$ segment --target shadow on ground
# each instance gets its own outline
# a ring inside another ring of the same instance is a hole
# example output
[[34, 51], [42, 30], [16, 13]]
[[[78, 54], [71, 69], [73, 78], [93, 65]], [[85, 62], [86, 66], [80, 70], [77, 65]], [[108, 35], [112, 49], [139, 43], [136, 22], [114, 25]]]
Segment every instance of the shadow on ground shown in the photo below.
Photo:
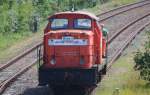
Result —
[[88, 92], [80, 88], [67, 88], [67, 89], [62, 87], [55, 89], [53, 89], [53, 90], [48, 87], [38, 87], [34, 88], [29, 88], [25, 90], [22, 94], [18, 94], [21, 95], [96, 95], [92, 93], [93, 94], [89, 94], [85, 93]]
[[30, 88], [26, 89], [22, 94], [19, 95], [53, 95], [51, 89], [48, 87], [38, 87], [34, 88]]

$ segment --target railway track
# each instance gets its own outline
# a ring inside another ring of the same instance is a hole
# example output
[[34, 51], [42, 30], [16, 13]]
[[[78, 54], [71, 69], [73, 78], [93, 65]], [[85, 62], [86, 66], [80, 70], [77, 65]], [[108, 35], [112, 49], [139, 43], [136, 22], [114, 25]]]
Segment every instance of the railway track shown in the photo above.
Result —
[[[108, 72], [111, 68], [111, 67], [113, 64], [120, 56], [127, 47], [132, 41], [136, 36], [139, 33], [147, 26], [150, 25], [150, 13], [147, 14], [131, 22], [127, 25], [125, 26], [117, 32], [110, 38], [109, 37], [107, 44], [108, 42], [108, 46], [109, 48], [107, 49], [111, 51], [108, 51], [108, 63], [107, 70]], [[87, 90], [87, 94], [84, 95], [90, 95], [90, 92], [91, 94], [94, 88], [89, 88], [89, 90]], [[102, 76], [102, 80], [104, 77], [106, 76]], [[117, 45], [117, 50], [116, 48]], [[113, 50], [114, 49], [116, 50]]]
[[139, 8], [135, 8], [134, 10], [130, 10], [121, 14], [119, 14], [113, 17], [108, 19], [103, 22], [102, 23], [106, 25], [107, 25], [108, 30], [110, 30], [109, 34], [108, 35], [109, 38], [111, 38], [111, 36], [123, 27], [127, 25], [128, 23], [133, 21], [140, 17], [141, 17], [145, 14], [149, 13], [150, 11], [150, 4], [142, 6]]
[[[111, 56], [109, 62], [108, 70], [115, 61], [121, 54], [124, 50], [131, 42], [136, 36], [137, 34], [143, 30], [146, 26], [150, 24], [150, 13], [147, 14], [141, 17], [136, 19], [136, 20], [131, 22], [113, 35], [108, 41], [109, 49], [107, 50], [111, 50], [108, 52], [112, 52], [110, 53], [112, 54], [108, 53], [108, 57]], [[117, 47], [120, 47], [118, 48], [116, 48], [116, 47], [117, 44]]]
[[124, 41], [123, 45], [120, 46], [118, 50], [119, 51], [117, 51], [113, 54], [113, 58], [110, 60], [109, 64], [110, 64], [107, 69], [108, 70], [109, 70], [115, 61], [115, 60], [119, 59], [118, 58], [124, 50], [131, 42], [136, 36], [137, 34], [141, 32], [144, 28], [150, 24], [150, 22], [148, 22], [146, 23], [139, 28], [134, 32], [130, 34], [128, 38]]
[[115, 16], [128, 11], [141, 7], [146, 5], [150, 4], [150, 1], [149, 0], [146, 0], [132, 4], [127, 5], [120, 7], [114, 9], [103, 13], [96, 15], [100, 18], [100, 22], [107, 20]]
[[[38, 51], [34, 50], [31, 52], [27, 55], [26, 55], [22, 58], [16, 62], [1, 71], [0, 76], [0, 82], [1, 80], [0, 87], [0, 94], [2, 94], [2, 93], [7, 87], [10, 83], [16, 80], [16, 78], [25, 72], [29, 69], [36, 63], [38, 59], [36, 53]], [[37, 48], [39, 47], [38, 45]]]
[[[148, 0], [143, 0], [143, 1], [131, 4], [126, 5], [112, 10], [96, 15], [101, 19], [99, 20], [100, 22], [103, 21], [108, 20], [110, 18], [120, 14], [126, 12], [130, 10], [132, 10], [136, 8], [142, 7], [142, 6], [150, 4], [150, 1]], [[5, 64], [0, 66], [0, 71], [1, 71], [11, 65], [15, 62], [22, 58], [23, 57], [30, 53], [38, 47], [42, 45], [42, 42], [41, 42], [37, 44], [31, 48], [27, 50], [21, 54], [12, 59]], [[103, 16], [106, 18], [101, 18]], [[105, 16], [108, 15], [110, 16]], [[110, 14], [112, 15], [109, 15]]]
[[[36, 52], [36, 49], [42, 45], [42, 43], [40, 43], [36, 45], [32, 48], [26, 51], [20, 55], [16, 57], [10, 61], [6, 64], [0, 67], [0, 71], [3, 72], [6, 68], [8, 71], [9, 67], [10, 67], [15, 64], [19, 60], [25, 57], [30, 55], [31, 56], [26, 58], [31, 58], [32, 62], [31, 60], [31, 64], [28, 64], [27, 66], [26, 61], [24, 64], [19, 63], [18, 62], [16, 66], [24, 67], [25, 68], [20, 68], [19, 71], [14, 71], [16, 72], [12, 75], [14, 76], [7, 76], [7, 78], [0, 80], [1, 81], [0, 86], [0, 94], [2, 94], [4, 90], [8, 87], [11, 82], [15, 81], [15, 78], [16, 80], [18, 76], [22, 74], [34, 65], [34, 63], [38, 60], [34, 58], [32, 60], [33, 55], [35, 58], [35, 55], [30, 54], [33, 52]], [[133, 22], [129, 24], [131, 25], [126, 26], [121, 29], [119, 30], [121, 31], [116, 32], [116, 34], [109, 39], [108, 43], [110, 44], [112, 41], [113, 40], [125, 30], [130, 26], [135, 23], [139, 21], [145, 17], [143, 15], [143, 18], [142, 18], [137, 19], [137, 21], [133, 21]], [[124, 44], [123, 46], [122, 44], [118, 50], [120, 51], [116, 51], [113, 56], [112, 60], [110, 60], [110, 64], [111, 64], [116, 60], [127, 45]], [[149, 24], [147, 21], [147, 23], [143, 25], [138, 29], [136, 33], [134, 31], [134, 34], [132, 33], [129, 39], [131, 39], [131, 40], [124, 41], [127, 42], [129, 43], [134, 37], [137, 33], [141, 31], [144, 27], [147, 27], [145, 26]], [[148, 1], [144, 1], [142, 2], [136, 3], [136, 4], [131, 4], [132, 7], [133, 5], [134, 5], [134, 8], [133, 7], [131, 9], [138, 8], [137, 7], [137, 6], [141, 7], [142, 6], [149, 4], [150, 2], [148, 4]], [[126, 8], [125, 5], [124, 7], [120, 7], [121, 9], [124, 8], [123, 9], [122, 11], [127, 12], [125, 11], [130, 10], [128, 9], [124, 9], [125, 8]], [[119, 12], [121, 11], [115, 13], [117, 15], [123, 13], [123, 12]], [[105, 15], [110, 12], [107, 12], [104, 15], [104, 13], [100, 16]], [[112, 15], [115, 16], [113, 13], [110, 17], [109, 15], [110, 19]], [[109, 69], [111, 66], [112, 65], [109, 65]], [[140, 3], [142, 5], [137, 5]], [[131, 5], [126, 5], [129, 7]], [[117, 11], [119, 9], [118, 7]], [[109, 19], [108, 16], [107, 19]], [[145, 2], [147, 3], [142, 3]], [[109, 11], [111, 12], [113, 11]], [[147, 15], [149, 15], [148, 13]], [[37, 53], [33, 53], [35, 54]], [[26, 65], [23, 65], [25, 64], [26, 64]], [[146, 15], [145, 16], [146, 18]]]

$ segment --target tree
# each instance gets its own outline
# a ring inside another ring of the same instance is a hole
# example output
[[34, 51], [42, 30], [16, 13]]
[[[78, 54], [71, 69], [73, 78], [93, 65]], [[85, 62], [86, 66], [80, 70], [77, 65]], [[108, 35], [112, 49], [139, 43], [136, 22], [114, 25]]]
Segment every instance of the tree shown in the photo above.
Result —
[[43, 20], [47, 20], [47, 17], [52, 14], [56, 12], [63, 11], [67, 11], [72, 9], [72, 7], [75, 7], [75, 9], [81, 10], [81, 9], [95, 6], [97, 0], [61, 0], [0, 0], [0, 33], [1, 35], [5, 34], [8, 35], [8, 33], [18, 33], [22, 35], [22, 33], [26, 33], [25, 34], [30, 31], [31, 31], [35, 30], [33, 28], [37, 29], [37, 27], [33, 27], [31, 26], [38, 24], [38, 25], [40, 24], [36, 23], [37, 19], [35, 19], [35, 17], [39, 17], [38, 22], [43, 22]]
[[136, 63], [134, 68], [136, 69], [134, 70], [138, 70], [140, 73], [141, 78], [145, 80], [150, 82], [150, 34], [148, 31], [147, 35], [148, 33], [148, 40], [145, 45], [145, 49], [144, 52], [138, 51], [135, 56], [134, 59], [135, 63]]

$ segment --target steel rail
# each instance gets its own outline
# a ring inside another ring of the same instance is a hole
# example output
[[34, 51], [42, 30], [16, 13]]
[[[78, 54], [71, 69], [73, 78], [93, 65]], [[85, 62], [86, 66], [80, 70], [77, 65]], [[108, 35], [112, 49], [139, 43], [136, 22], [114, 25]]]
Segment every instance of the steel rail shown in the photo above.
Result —
[[0, 67], [0, 71], [1, 71], [11, 65], [15, 62], [22, 58], [36, 49], [43, 44], [41, 43], [43, 42], [41, 42], [37, 44], [31, 48], [25, 51], [19, 55], [9, 61], [5, 64], [1, 66]]
[[[150, 21], [146, 23], [139, 28], [135, 31], [130, 34], [126, 39], [123, 44], [124, 45], [120, 45], [118, 50], [114, 53], [112, 58], [109, 63], [108, 61], [108, 64], [111, 64], [107, 66], [107, 72], [110, 70], [114, 62], [119, 58], [122, 53], [126, 48], [132, 41], [136, 36], [137, 34], [144, 30], [144, 28], [148, 26], [149, 24], [150, 26]], [[92, 91], [93, 91], [95, 87], [90, 89], [89, 88], [88, 93], [92, 93]], [[104, 79], [105, 76], [103, 75], [102, 74], [101, 79]], [[91, 94], [86, 94], [89, 95]]]
[[107, 69], [107, 71], [111, 68], [112, 64], [116, 61], [124, 50], [132, 41], [136, 36], [136, 35], [142, 31], [143, 29], [144, 31], [144, 28], [148, 26], [149, 24], [150, 26], [150, 21], [146, 23], [139, 28], [138, 27], [137, 31], [132, 32], [129, 37], [125, 40], [123, 45], [120, 46], [119, 50], [114, 53], [112, 58], [109, 63], [110, 64]]
[[[150, 26], [150, 21], [146, 23], [139, 28], [138, 27], [137, 31], [132, 32], [124, 42], [123, 45], [120, 45], [118, 50], [114, 53], [112, 59], [108, 62], [109, 66], [108, 64], [107, 69], [106, 71], [108, 72], [110, 70], [114, 63], [120, 56], [126, 48], [132, 41], [136, 36], [136, 35], [144, 30], [144, 28], [148, 26], [149, 24]], [[105, 75], [103, 75], [102, 74], [101, 79], [104, 79]], [[92, 89], [90, 93], [94, 90]]]
[[[5, 80], [1, 83], [0, 84], [0, 95], [4, 92], [7, 87], [13, 82], [21, 75], [31, 68], [33, 66], [36, 64], [37, 60], [33, 62], [31, 62], [33, 63], [28, 65], [18, 72], [17, 72], [12, 76]], [[42, 59], [42, 58], [41, 57], [41, 59]]]
[[129, 23], [117, 31], [109, 38], [107, 43], [109, 44], [120, 34], [129, 27], [133, 24], [137, 22], [150, 15], [150, 13], [149, 13], [145, 15], [139, 18], [138, 18], [135, 20]]
[[[150, 2], [145, 4], [147, 4], [139, 5], [139, 6], [136, 6], [132, 8], [129, 8], [129, 9], [124, 9], [119, 12], [112, 14], [110, 16], [108, 16], [99, 20], [99, 22], [101, 22], [107, 20], [115, 16], [131, 10], [135, 9], [143, 6], [148, 5], [150, 4]], [[124, 7], [121, 7], [121, 8], [117, 8], [115, 10], [118, 10], [122, 8], [128, 8], [129, 5]], [[111, 12], [116, 12], [112, 10], [112, 11], [109, 12], [109, 11], [105, 13], [109, 13], [110, 14]], [[105, 14], [103, 13], [101, 15], [97, 15], [99, 17]], [[130, 4], [130, 5], [136, 5], [137, 3], [136, 4]], [[143, 1], [142, 3], [147, 1]], [[141, 2], [140, 2], [141, 3]]]
[[2, 95], [2, 94], [5, 90], [10, 84], [12, 82], [16, 79], [22, 74], [34, 65], [34, 63], [37, 63], [35, 62], [32, 64], [28, 65], [25, 67], [20, 71], [15, 74], [8, 79], [2, 82], [2, 84], [0, 84], [0, 95]]
[[120, 9], [132, 6], [138, 4], [148, 1], [149, 0], [145, 0], [141, 1], [131, 4], [124, 5], [120, 7], [113, 9], [110, 10], [97, 15], [97, 16], [101, 16], [109, 13], [112, 12], [116, 11]]

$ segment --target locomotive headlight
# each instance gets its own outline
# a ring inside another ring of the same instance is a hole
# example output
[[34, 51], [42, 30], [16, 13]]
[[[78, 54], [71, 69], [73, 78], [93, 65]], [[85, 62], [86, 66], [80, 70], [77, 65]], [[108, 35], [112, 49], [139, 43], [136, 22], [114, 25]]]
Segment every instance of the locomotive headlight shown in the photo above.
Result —
[[50, 62], [52, 65], [55, 65], [56, 63], [55, 57], [53, 56], [52, 55]]
[[82, 66], [85, 62], [84, 57], [82, 55], [80, 58], [80, 63]]

